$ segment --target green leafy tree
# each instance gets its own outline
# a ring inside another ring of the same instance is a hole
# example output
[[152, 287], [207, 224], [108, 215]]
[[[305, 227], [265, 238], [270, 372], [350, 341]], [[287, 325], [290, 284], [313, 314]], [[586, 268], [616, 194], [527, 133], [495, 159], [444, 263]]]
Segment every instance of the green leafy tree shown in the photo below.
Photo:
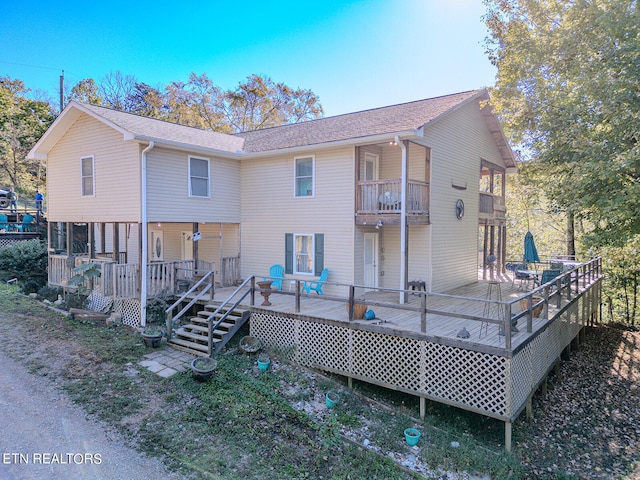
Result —
[[102, 104], [102, 98], [98, 91], [98, 86], [92, 78], [80, 80], [76, 85], [75, 84], [72, 88], [68, 98], [82, 103], [86, 103], [98, 105]]
[[276, 83], [271, 78], [254, 74], [248, 77], [244, 83], [240, 83], [236, 89], [225, 93], [225, 109], [228, 123], [235, 132], [241, 132], [254, 130], [307, 120], [321, 117], [323, 113], [318, 97], [310, 90], [298, 89], [294, 90], [283, 83]]
[[610, 306], [609, 313], [632, 325], [637, 315], [638, 291], [636, 273], [629, 261], [638, 263], [637, 238], [640, 233], [640, 105], [640, 11], [636, 0], [484, 0], [488, 10], [485, 19], [490, 32], [486, 48], [498, 72], [493, 100], [504, 121], [507, 133], [528, 158], [525, 181], [546, 199], [547, 213], [558, 212], [565, 215], [569, 254], [573, 249], [574, 227], [584, 231], [577, 248], [584, 253], [594, 252], [607, 255], [605, 293]]
[[486, 21], [491, 34], [486, 45], [492, 61], [499, 69], [493, 97], [513, 139], [536, 161], [532, 168], [537, 170], [536, 183], [547, 195], [552, 205], [590, 226], [585, 241], [590, 245], [624, 244], [625, 240], [640, 231], [640, 104], [638, 89], [640, 82], [640, 14], [635, 0], [566, 1], [546, 0], [485, 0], [488, 10]]
[[41, 183], [43, 170], [40, 161], [27, 161], [26, 155], [40, 137], [54, 120], [54, 115], [49, 104], [44, 101], [30, 99], [26, 96], [29, 91], [21, 80], [13, 80], [7, 77], [0, 77], [0, 172], [4, 182], [15, 186], [17, 191], [23, 191]]

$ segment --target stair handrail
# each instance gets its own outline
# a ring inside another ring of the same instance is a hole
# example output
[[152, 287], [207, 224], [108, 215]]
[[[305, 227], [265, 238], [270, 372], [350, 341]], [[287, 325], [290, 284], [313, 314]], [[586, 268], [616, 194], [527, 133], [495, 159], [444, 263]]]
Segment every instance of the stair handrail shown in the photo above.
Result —
[[[255, 288], [255, 276], [250, 276], [239, 286], [234, 291], [220, 306], [206, 318], [209, 327], [208, 336], [208, 353], [209, 357], [213, 357], [213, 331], [217, 329], [220, 325], [239, 305]], [[219, 312], [228, 305], [231, 301], [249, 282], [251, 284], [251, 288], [247, 289], [241, 297], [235, 302], [231, 308], [228, 308], [226, 312], [214, 325], [212, 321]]]
[[[211, 290], [213, 294], [214, 278], [214, 272], [210, 271], [205, 274], [202, 278], [165, 310], [166, 318], [166, 324], [167, 328], [166, 335], [167, 340], [172, 338], [173, 323], [177, 321], [199, 300], [208, 292]], [[203, 287], [201, 291], [195, 295], [193, 299], [174, 316], [173, 316], [172, 311], [189, 295], [197, 291], [206, 280], [207, 285]], [[211, 276], [211, 281], [208, 280]]]

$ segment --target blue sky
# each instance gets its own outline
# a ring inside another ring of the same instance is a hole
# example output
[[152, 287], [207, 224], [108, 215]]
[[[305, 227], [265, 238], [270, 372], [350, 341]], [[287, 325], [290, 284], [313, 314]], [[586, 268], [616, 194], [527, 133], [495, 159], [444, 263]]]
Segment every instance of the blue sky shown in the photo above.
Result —
[[495, 71], [484, 52], [483, 42], [487, 32], [481, 19], [484, 12], [482, 0], [388, 0], [252, 1], [233, 2], [215, 0], [165, 3], [161, 1], [129, 1], [94, 2], [21, 0], [0, 2], [0, 75], [23, 80], [28, 88], [45, 91], [56, 99], [61, 70], [65, 70], [65, 81], [70, 87], [85, 77], [100, 81], [107, 73], [118, 71], [156, 87], [172, 81], [187, 81], [190, 72], [205, 73], [222, 89], [231, 89], [251, 74], [265, 74], [292, 87], [309, 88], [318, 95], [327, 116], [464, 91], [494, 85]]

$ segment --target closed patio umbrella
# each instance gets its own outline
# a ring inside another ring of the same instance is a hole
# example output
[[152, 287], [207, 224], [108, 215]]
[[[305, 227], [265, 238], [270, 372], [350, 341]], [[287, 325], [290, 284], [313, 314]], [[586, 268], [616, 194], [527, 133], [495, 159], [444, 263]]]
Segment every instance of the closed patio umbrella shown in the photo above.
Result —
[[532, 263], [541, 262], [537, 251], [532, 233], [528, 231], [524, 238], [524, 255], [523, 260], [527, 263]]

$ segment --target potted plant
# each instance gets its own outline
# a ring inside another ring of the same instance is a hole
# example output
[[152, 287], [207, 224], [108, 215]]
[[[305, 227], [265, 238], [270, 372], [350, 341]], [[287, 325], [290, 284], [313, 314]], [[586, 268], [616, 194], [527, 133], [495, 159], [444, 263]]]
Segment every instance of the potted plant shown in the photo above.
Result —
[[270, 363], [270, 359], [269, 355], [265, 353], [261, 353], [258, 357], [257, 361], [258, 369], [261, 371], [266, 371], [269, 367]]
[[166, 308], [169, 306], [164, 292], [159, 295], [148, 300], [145, 308], [146, 312], [146, 325], [141, 332], [141, 334], [146, 346], [155, 348], [159, 346], [165, 331], [160, 327], [166, 323]]
[[262, 341], [256, 337], [250, 336], [245, 336], [239, 341], [239, 346], [242, 351], [246, 353], [255, 353], [259, 351], [262, 347]]
[[[359, 320], [364, 318], [364, 315], [368, 308], [367, 304], [362, 300], [357, 300], [354, 302], [353, 313], [353, 319]], [[347, 314], [349, 315], [351, 309], [349, 301], [346, 305]]]
[[328, 391], [325, 396], [325, 403], [328, 408], [332, 408], [336, 406], [339, 400], [339, 395], [336, 393], [332, 391]]
[[414, 428], [408, 428], [404, 430], [405, 439], [408, 445], [411, 446], [415, 446], [418, 442], [421, 435], [420, 431]]
[[193, 377], [196, 381], [203, 382], [208, 381], [212, 377], [214, 372], [217, 367], [217, 361], [209, 357], [198, 357], [191, 362], [191, 368]]

